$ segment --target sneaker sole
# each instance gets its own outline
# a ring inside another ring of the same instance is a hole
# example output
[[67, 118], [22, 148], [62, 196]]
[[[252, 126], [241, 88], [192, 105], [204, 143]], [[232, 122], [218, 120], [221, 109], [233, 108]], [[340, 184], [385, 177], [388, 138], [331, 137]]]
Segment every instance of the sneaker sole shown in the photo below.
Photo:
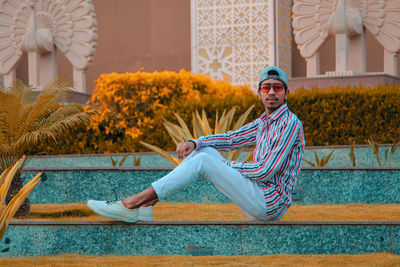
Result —
[[138, 221], [154, 221], [153, 217], [147, 217], [139, 216], [138, 219]]

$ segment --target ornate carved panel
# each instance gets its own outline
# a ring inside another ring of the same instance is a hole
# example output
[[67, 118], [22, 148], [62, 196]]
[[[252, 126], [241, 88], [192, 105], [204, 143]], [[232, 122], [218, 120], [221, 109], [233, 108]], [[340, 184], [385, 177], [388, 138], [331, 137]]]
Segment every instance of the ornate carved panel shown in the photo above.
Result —
[[[291, 66], [291, 0], [276, 1], [272, 0], [192, 0], [191, 4], [192, 20], [192, 72], [208, 74], [214, 79], [224, 79], [236, 85], [248, 84], [254, 90], [257, 86], [257, 81], [259, 73], [263, 68], [269, 65], [278, 65], [286, 70], [290, 76]], [[274, 29], [275, 24], [279, 27]]]
[[55, 49], [59, 49], [71, 63], [74, 69], [74, 79], [79, 90], [84, 91], [84, 72], [93, 58], [97, 43], [97, 23], [93, 5], [91, 0], [0, 0], [0, 73], [5, 75], [5, 85], [8, 86], [14, 78], [15, 67], [24, 52], [28, 54], [29, 84], [36, 86], [40, 86], [55, 76], [56, 68]]

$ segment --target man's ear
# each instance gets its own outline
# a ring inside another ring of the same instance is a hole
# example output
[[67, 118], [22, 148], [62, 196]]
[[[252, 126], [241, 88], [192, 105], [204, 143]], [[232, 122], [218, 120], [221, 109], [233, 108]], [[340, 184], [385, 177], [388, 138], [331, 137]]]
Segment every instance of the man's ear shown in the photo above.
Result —
[[287, 100], [287, 98], [290, 92], [289, 89], [286, 89], [285, 94], [285, 100]]
[[257, 94], [259, 98], [260, 101], [261, 99], [261, 94], [259, 89], [257, 92]]

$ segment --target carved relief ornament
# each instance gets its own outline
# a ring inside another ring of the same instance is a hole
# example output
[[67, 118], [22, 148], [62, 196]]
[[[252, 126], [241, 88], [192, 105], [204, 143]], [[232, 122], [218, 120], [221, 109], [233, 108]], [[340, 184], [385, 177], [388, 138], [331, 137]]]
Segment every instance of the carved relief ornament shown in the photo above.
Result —
[[385, 52], [385, 60], [384, 72], [397, 76], [396, 56], [400, 49], [400, 0], [294, 0], [292, 11], [293, 15], [293, 20], [292, 24], [296, 43], [302, 56], [307, 60], [307, 76], [313, 76], [318, 75], [319, 61], [318, 50], [330, 35], [335, 35], [336, 47], [336, 72], [343, 72], [350, 71], [365, 72], [365, 29], [369, 31], [383, 47]]
[[33, 1], [23, 0], [1, 0], [0, 5], [0, 73], [4, 74], [6, 87], [15, 79], [15, 71], [16, 65], [24, 53], [28, 53], [29, 84], [36, 86], [40, 86], [52, 79], [57, 75], [56, 57], [55, 50], [59, 49], [72, 64], [75, 84], [79, 91], [85, 91], [85, 77], [84, 72], [93, 58], [97, 43], [97, 24], [93, 5], [90, 0], [37, 0]]

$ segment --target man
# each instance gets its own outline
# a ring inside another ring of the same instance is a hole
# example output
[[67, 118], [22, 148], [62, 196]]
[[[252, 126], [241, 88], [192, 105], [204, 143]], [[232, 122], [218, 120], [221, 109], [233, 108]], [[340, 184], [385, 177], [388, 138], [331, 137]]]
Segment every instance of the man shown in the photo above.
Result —
[[[302, 124], [295, 114], [289, 111], [286, 102], [289, 91], [287, 87], [288, 81], [286, 74], [279, 67], [271, 66], [262, 71], [259, 78], [258, 96], [265, 108], [265, 112], [257, 119], [245, 125], [240, 129], [223, 134], [217, 134], [203, 137], [178, 144], [176, 151], [177, 155], [180, 159], [185, 158], [180, 165], [168, 174], [154, 183], [144, 191], [119, 201], [102, 201], [88, 200], [88, 206], [95, 212], [103, 216], [134, 223], [138, 220], [152, 220], [152, 207], [161, 199], [165, 198], [182, 189], [199, 177], [205, 178], [215, 185], [219, 190], [237, 205], [252, 220], [272, 221], [281, 219], [292, 201], [291, 197], [300, 169], [300, 165], [305, 143]], [[225, 160], [217, 150], [224, 151], [237, 149], [250, 145], [255, 145], [253, 162], [231, 161]]]

